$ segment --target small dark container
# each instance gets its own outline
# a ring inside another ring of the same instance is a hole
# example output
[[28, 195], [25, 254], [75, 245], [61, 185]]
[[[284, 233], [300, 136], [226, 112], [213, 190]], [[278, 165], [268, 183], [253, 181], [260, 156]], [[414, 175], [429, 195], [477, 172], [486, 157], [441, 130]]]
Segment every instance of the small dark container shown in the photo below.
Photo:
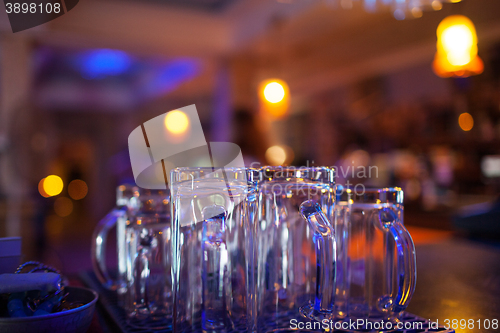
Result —
[[86, 333], [92, 321], [96, 303], [98, 299], [98, 294], [94, 291], [90, 289], [78, 287], [65, 287], [65, 291], [69, 293], [67, 299], [68, 302], [77, 302], [85, 305], [69, 310], [36, 317], [10, 318], [0, 318], [0, 332], [19, 333]]

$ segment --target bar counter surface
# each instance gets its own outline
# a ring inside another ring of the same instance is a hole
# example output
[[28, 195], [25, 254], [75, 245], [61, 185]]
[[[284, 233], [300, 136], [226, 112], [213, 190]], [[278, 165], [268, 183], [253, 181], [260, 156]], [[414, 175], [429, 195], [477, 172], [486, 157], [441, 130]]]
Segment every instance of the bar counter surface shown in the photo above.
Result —
[[[500, 332], [500, 328], [494, 329], [493, 320], [500, 321], [500, 243], [477, 241], [453, 236], [449, 233], [420, 228], [408, 227], [415, 241], [417, 257], [417, 270], [418, 274], [416, 290], [407, 311], [434, 322], [438, 321], [439, 325], [447, 325], [447, 319], [451, 325], [456, 318], [459, 327], [454, 331], [458, 333], [467, 332]], [[93, 323], [88, 332], [94, 333], [117, 332], [117, 328], [106, 314], [102, 306], [98, 306]], [[467, 321], [467, 327], [463, 329], [459, 326], [461, 319]], [[483, 327], [489, 323], [490, 329]]]

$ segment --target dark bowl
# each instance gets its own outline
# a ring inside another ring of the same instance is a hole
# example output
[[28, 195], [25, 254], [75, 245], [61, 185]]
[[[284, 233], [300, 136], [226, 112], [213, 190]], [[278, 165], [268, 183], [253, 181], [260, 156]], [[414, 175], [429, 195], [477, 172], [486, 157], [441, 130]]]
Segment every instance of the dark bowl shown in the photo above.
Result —
[[66, 287], [65, 290], [69, 293], [67, 297], [67, 302], [77, 302], [85, 304], [79, 307], [69, 310], [36, 317], [10, 318], [0, 318], [0, 332], [17, 333], [86, 333], [91, 324], [96, 303], [98, 299], [98, 294], [94, 291], [90, 289], [78, 287]]

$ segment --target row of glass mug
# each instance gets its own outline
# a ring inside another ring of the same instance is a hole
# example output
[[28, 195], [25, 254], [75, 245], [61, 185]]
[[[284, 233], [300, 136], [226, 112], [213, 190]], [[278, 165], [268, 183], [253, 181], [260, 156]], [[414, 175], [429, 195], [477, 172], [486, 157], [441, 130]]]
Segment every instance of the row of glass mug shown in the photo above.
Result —
[[[216, 332], [265, 332], [290, 329], [291, 320], [338, 320], [365, 318], [397, 321], [411, 299], [416, 284], [416, 263], [414, 245], [408, 232], [403, 225], [403, 191], [398, 188], [369, 189], [357, 187], [357, 191], [336, 187], [334, 170], [327, 167], [264, 167], [260, 169], [228, 168], [222, 169], [202, 168], [176, 168], [171, 175], [171, 197], [167, 191], [147, 190], [124, 186], [118, 188], [117, 208], [99, 223], [95, 233], [93, 262], [96, 274], [106, 287], [117, 290], [132, 325], [159, 328], [181, 332], [211, 331]], [[105, 255], [107, 232], [117, 224], [118, 280], [112, 280], [106, 270]]]

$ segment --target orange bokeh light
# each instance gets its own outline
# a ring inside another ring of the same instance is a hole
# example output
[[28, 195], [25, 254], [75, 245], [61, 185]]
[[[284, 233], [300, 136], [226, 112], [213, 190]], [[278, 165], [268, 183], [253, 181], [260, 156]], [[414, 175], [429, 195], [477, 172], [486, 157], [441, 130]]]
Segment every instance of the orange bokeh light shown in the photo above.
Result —
[[434, 72], [441, 77], [465, 77], [482, 73], [484, 69], [484, 64], [477, 54], [478, 50], [477, 45], [477, 37], [475, 27], [471, 20], [464, 16], [460, 15], [451, 15], [442, 20], [437, 29], [437, 50], [433, 64]]
[[61, 217], [65, 217], [70, 215], [72, 213], [73, 209], [73, 205], [72, 200], [66, 197], [60, 197], [58, 198], [57, 198], [54, 204], [54, 210], [57, 215]]
[[46, 198], [50, 197], [50, 195], [46, 193], [43, 187], [43, 185], [45, 178], [43, 178], [39, 181], [38, 186], [38, 190], [41, 195]]
[[75, 200], [78, 200], [82, 199], [87, 195], [88, 191], [88, 187], [85, 181], [78, 179], [74, 179], [76, 180], [71, 181], [68, 186], [68, 193], [71, 198]]
[[464, 131], [469, 131], [473, 128], [474, 124], [473, 116], [466, 112], [461, 114], [460, 115], [458, 120], [460, 128]]
[[262, 111], [267, 115], [273, 118], [278, 119], [285, 117], [288, 113], [290, 96], [288, 85], [285, 81], [278, 79], [268, 79], [260, 83], [259, 90], [259, 96]]

